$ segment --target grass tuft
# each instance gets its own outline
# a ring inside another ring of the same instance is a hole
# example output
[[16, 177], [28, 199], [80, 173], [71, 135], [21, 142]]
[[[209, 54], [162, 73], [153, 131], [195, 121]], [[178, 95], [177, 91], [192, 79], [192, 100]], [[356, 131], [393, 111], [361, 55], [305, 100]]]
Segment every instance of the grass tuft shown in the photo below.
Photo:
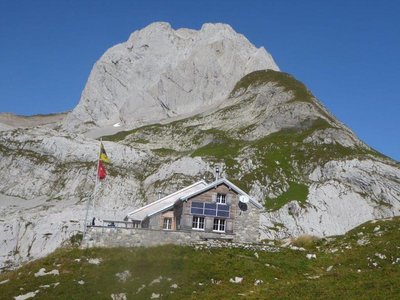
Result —
[[291, 243], [295, 246], [300, 247], [307, 249], [310, 249], [315, 248], [315, 247], [318, 243], [321, 240], [318, 237], [310, 235], [302, 235], [294, 239], [293, 239]]

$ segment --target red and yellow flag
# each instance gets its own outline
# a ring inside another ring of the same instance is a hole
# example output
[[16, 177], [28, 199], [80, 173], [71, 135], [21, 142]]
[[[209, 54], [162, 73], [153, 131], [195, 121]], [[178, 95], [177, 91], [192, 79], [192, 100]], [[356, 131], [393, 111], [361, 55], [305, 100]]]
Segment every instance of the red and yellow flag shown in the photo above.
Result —
[[101, 161], [105, 163], [109, 163], [109, 159], [107, 155], [104, 147], [102, 143], [101, 142], [100, 157], [99, 156], [100, 161]]
[[106, 170], [103, 164], [104, 163], [109, 163], [109, 159], [107, 155], [104, 147], [102, 143], [101, 142], [100, 148], [100, 152], [99, 156], [98, 165], [97, 175], [100, 180], [101, 180], [105, 179], [106, 175]]
[[98, 178], [101, 180], [105, 179], [106, 175], [106, 171], [103, 165], [102, 160], [99, 160], [98, 167]]

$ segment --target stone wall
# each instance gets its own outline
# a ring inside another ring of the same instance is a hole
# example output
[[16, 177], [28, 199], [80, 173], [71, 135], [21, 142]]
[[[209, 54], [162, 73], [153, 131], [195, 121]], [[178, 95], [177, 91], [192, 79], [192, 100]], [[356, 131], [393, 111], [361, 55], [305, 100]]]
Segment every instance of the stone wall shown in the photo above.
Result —
[[241, 204], [237, 201], [231, 205], [236, 208], [233, 210], [235, 214], [233, 218], [233, 232], [236, 233], [237, 239], [235, 239], [239, 242], [258, 242], [260, 239], [260, 214], [263, 210], [258, 208], [251, 202], [245, 204]]
[[236, 241], [241, 241], [236, 234], [207, 233], [199, 231], [176, 231], [156, 230], [137, 228], [99, 227], [88, 227], [84, 243], [85, 246], [94, 247], [147, 247], [167, 244], [188, 245], [209, 239], [222, 239]]

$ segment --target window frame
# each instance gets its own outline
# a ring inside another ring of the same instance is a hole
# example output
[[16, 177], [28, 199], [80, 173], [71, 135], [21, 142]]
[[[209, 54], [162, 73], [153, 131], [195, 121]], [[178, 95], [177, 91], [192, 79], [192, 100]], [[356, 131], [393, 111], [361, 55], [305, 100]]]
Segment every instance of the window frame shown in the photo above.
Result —
[[139, 228], [140, 228], [140, 222], [132, 222], [132, 228], [136, 228], [134, 229]]
[[[226, 219], [216, 218], [214, 218], [213, 223], [213, 231], [216, 232], [226, 232]], [[220, 229], [223, 228], [223, 230]]]
[[219, 204], [227, 204], [227, 194], [219, 193], [217, 193], [216, 198], [216, 203]]
[[170, 217], [164, 217], [163, 220], [163, 224], [162, 229], [165, 230], [172, 230], [172, 218]]
[[[201, 216], [193, 216], [192, 221], [192, 230], [204, 231], [205, 229], [205, 217]], [[200, 226], [202, 223], [202, 227]], [[196, 226], [196, 227], [194, 226], [195, 224]]]

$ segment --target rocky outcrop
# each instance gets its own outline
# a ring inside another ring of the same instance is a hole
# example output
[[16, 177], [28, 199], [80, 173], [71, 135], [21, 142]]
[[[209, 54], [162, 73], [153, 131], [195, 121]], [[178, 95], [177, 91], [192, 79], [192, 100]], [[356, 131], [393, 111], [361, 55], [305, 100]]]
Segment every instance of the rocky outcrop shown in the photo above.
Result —
[[244, 36], [237, 33], [227, 24], [204, 24], [200, 30], [181, 29], [175, 30], [167, 23], [153, 23], [145, 28], [134, 32], [127, 41], [109, 49], [94, 66], [78, 105], [63, 123], [63, 127], [71, 131], [84, 131], [94, 127], [105, 127], [118, 123], [129, 129], [140, 125], [158, 122], [170, 118], [192, 113], [219, 102], [227, 97], [237, 81], [245, 75], [256, 70], [268, 69], [279, 70], [273, 59], [264, 48], [256, 48]]
[[311, 183], [306, 203], [301, 203], [295, 199], [283, 206], [280, 210], [266, 213], [262, 219], [264, 238], [270, 238], [296, 236], [305, 234], [319, 236], [325, 236], [340, 235], [369, 220], [386, 218], [400, 215], [400, 169], [394, 166], [368, 159], [362, 160], [355, 159], [342, 161], [331, 161], [322, 166], [318, 166], [309, 176]]
[[23, 199], [16, 197], [10, 197], [0, 193], [0, 239], [1, 243], [0, 262], [0, 270], [15, 267], [27, 261], [44, 256], [52, 252], [62, 245], [67, 243], [75, 235], [82, 231], [82, 220], [84, 217], [84, 211], [83, 206], [75, 205], [75, 201], [64, 199], [61, 201], [51, 200], [44, 198]]

